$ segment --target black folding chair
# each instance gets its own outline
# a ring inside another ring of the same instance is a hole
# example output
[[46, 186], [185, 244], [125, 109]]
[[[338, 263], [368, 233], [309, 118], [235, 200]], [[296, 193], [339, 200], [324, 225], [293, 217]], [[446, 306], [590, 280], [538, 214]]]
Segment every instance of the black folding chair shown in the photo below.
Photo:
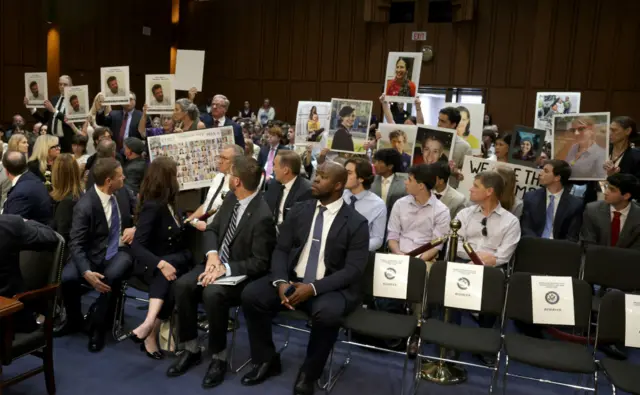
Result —
[[[540, 382], [564, 386], [583, 390], [594, 391], [597, 386], [597, 373], [592, 354], [589, 350], [588, 345], [583, 345], [555, 340], [539, 339], [516, 333], [505, 333], [504, 340], [506, 363], [503, 377], [505, 394], [507, 376], [511, 376]], [[533, 325], [532, 288], [530, 273], [514, 273], [509, 280], [505, 313], [506, 319], [518, 320]], [[594, 388], [581, 386], [579, 381], [577, 385], [552, 381], [514, 374], [508, 372], [510, 359], [532, 366], [561, 372], [594, 375]], [[574, 304], [574, 326], [563, 326], [567, 328], [586, 331], [589, 338], [592, 293], [591, 286], [585, 281], [573, 277], [572, 281]]]
[[580, 244], [571, 241], [528, 237], [523, 237], [519, 242], [515, 252], [512, 268], [512, 272], [522, 272], [541, 275], [579, 277], [582, 263], [582, 248]]
[[[418, 355], [415, 362], [418, 370], [422, 365], [421, 358], [453, 362], [459, 364], [493, 370], [492, 377], [489, 390], [491, 394], [496, 381], [500, 357], [500, 352], [502, 345], [501, 330], [497, 328], [468, 327], [446, 322], [436, 318], [428, 318], [422, 327], [420, 336], [421, 342], [435, 344], [448, 350], [486, 355], [496, 355], [496, 365], [489, 367], [482, 365], [458, 361], [451, 361], [447, 359], [433, 356]], [[503, 271], [498, 268], [485, 266], [483, 275], [482, 298], [479, 313], [494, 315], [501, 318], [504, 306], [505, 286], [505, 277]], [[429, 276], [427, 296], [427, 301], [430, 306], [440, 306], [446, 308], [445, 304], [445, 288], [448, 263], [444, 261], [439, 261], [432, 266]], [[416, 390], [421, 380], [416, 376], [415, 386]]]
[[[621, 291], [616, 290], [608, 292], [602, 299], [600, 306], [596, 337], [596, 347], [598, 342], [603, 341], [610, 343], [625, 343], [625, 326], [626, 320], [625, 309], [626, 305], [625, 298], [625, 294]], [[611, 383], [613, 395], [615, 395], [617, 388], [633, 394], [640, 394], [640, 365], [625, 361], [621, 361], [611, 358], [605, 357], [599, 361], [599, 363]]]

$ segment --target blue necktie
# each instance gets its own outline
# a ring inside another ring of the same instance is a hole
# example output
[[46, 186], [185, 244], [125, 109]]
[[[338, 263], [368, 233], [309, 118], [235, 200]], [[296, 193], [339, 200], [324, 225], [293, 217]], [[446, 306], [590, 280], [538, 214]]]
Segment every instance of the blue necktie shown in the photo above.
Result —
[[549, 195], [549, 203], [546, 210], [546, 217], [544, 230], [542, 234], [542, 238], [547, 238], [547, 239], [551, 237], [551, 231], [553, 226], [554, 212], [554, 203], [555, 195]]
[[117, 203], [115, 196], [111, 196], [110, 200], [111, 210], [111, 225], [109, 229], [108, 245], [107, 250], [106, 256], [106, 260], [110, 260], [117, 254], [119, 245], [120, 237], [120, 221]]
[[351, 201], [350, 206], [351, 208], [355, 209], [355, 205], [358, 200], [356, 196], [352, 195], [350, 198]]
[[232, 240], [235, 235], [238, 210], [241, 204], [238, 201], [234, 206], [234, 210], [223, 240], [220, 253], [220, 261], [223, 263], [228, 263], [230, 252], [229, 248]]
[[312, 237], [311, 245], [308, 259], [303, 281], [305, 283], [311, 283], [316, 280], [316, 278], [320, 253], [321, 242], [323, 230], [323, 213], [328, 209], [323, 206], [319, 206], [319, 210], [315, 222]]

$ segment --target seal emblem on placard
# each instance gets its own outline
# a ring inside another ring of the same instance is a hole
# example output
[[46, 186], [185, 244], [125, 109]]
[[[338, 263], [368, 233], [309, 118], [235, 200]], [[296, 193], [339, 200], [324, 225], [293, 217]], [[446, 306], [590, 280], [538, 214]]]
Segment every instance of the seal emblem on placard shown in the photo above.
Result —
[[467, 278], [463, 277], [460, 277], [457, 282], [458, 289], [465, 290], [470, 287], [470, 282]]
[[547, 303], [553, 305], [558, 303], [560, 299], [559, 294], [553, 291], [550, 291], [545, 294], [545, 299]]
[[390, 267], [385, 270], [384, 275], [388, 280], [393, 280], [396, 276], [396, 271], [394, 268]]

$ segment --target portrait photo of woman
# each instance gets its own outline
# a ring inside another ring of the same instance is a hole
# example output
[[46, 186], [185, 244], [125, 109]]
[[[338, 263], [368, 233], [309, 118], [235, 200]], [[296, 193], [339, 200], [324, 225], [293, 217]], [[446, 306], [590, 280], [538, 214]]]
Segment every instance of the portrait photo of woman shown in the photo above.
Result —
[[554, 159], [562, 159], [569, 163], [572, 169], [572, 180], [604, 180], [607, 176], [604, 165], [607, 158], [607, 150], [605, 149], [609, 144], [608, 126], [610, 117], [609, 113], [594, 113], [592, 114], [556, 115], [553, 119], [553, 145]]
[[544, 139], [546, 134], [544, 130], [540, 130], [522, 126], [516, 126], [514, 131], [509, 154], [509, 162], [512, 163], [530, 167], [537, 167], [536, 161], [543, 150]]
[[372, 102], [344, 99], [332, 99], [331, 106], [331, 117], [329, 134], [328, 139], [328, 145], [332, 151], [338, 151], [356, 153], [360, 152], [364, 154], [364, 143], [366, 142], [371, 116]]
[[385, 95], [388, 101], [395, 102], [412, 102], [416, 96], [419, 83], [420, 70], [422, 61], [422, 53], [409, 53], [391, 52], [388, 59], [386, 73]]

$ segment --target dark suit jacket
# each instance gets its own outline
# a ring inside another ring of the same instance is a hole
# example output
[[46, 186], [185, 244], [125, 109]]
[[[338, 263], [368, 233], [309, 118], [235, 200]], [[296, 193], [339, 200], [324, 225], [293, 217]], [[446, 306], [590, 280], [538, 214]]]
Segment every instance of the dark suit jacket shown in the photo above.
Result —
[[[101, 126], [105, 126], [110, 128], [112, 132], [114, 141], [117, 141], [119, 148], [122, 145], [123, 141], [118, 141], [120, 137], [120, 131], [124, 118], [124, 110], [113, 110], [109, 115], [105, 115], [104, 112], [99, 112], [96, 116], [96, 123]], [[137, 129], [142, 116], [142, 112], [136, 109], [134, 109], [131, 115], [131, 121], [129, 127], [129, 137], [134, 137], [142, 139], [142, 137]]]
[[354, 151], [354, 144], [353, 139], [350, 133], [345, 128], [341, 126], [335, 133], [332, 140], [331, 149], [333, 150], [350, 151]]
[[46, 225], [49, 225], [53, 215], [53, 207], [46, 187], [40, 179], [31, 172], [28, 171], [20, 176], [15, 186], [9, 190], [5, 203], [3, 213], [19, 215], [25, 219], [29, 219], [34, 220]]
[[[229, 264], [232, 276], [245, 275], [254, 278], [262, 276], [269, 271], [271, 255], [276, 241], [276, 232], [271, 211], [259, 192], [251, 201], [244, 212], [236, 228], [234, 236], [229, 246]], [[233, 213], [235, 204], [239, 201], [233, 193], [229, 193], [214, 218], [213, 222], [209, 225], [204, 233], [204, 251], [220, 251], [228, 227]]]
[[54, 217], [51, 225], [53, 229], [57, 231], [64, 239], [68, 244], [72, 225], [73, 211], [77, 201], [70, 195], [59, 202], [54, 202]]
[[[232, 126], [234, 133], [234, 143], [244, 148], [245, 147], [244, 138], [241, 126], [230, 118], [225, 115], [225, 122], [223, 126]], [[213, 118], [210, 114], [205, 112], [200, 114], [200, 120], [204, 123], [207, 128], [213, 128]]]
[[[258, 155], [258, 163], [260, 167], [264, 169], [267, 162], [269, 156], [269, 152], [271, 148], [268, 144], [267, 146], [262, 146]], [[283, 145], [281, 144], [280, 143], [276, 149], [274, 156], [274, 162], [275, 160], [275, 156], [277, 155], [278, 151], [282, 149], [284, 150], [288, 149]]]
[[[90, 187], [74, 207], [72, 225], [70, 234], [69, 251], [69, 263], [75, 264], [80, 274], [88, 270], [93, 270], [105, 260], [108, 243], [109, 229], [107, 220], [99, 197], [94, 187]], [[121, 230], [133, 227], [133, 215], [136, 203], [134, 197], [127, 188], [122, 188], [115, 193], [121, 216]]]
[[[570, 194], [570, 188], [565, 188], [558, 204], [553, 223], [553, 239], [564, 239], [572, 241], [578, 241], [582, 219], [582, 214], [584, 206], [582, 200]], [[523, 213], [521, 219], [522, 236], [537, 237], [541, 237], [545, 227], [546, 221], [546, 189], [544, 187], [525, 193], [523, 200]]]
[[[326, 268], [325, 277], [313, 283], [318, 295], [330, 292], [340, 292], [346, 299], [348, 308], [353, 308], [361, 298], [360, 291], [362, 277], [365, 271], [368, 258], [369, 238], [368, 221], [345, 203], [342, 207], [338, 212], [331, 226], [325, 243], [324, 262]], [[296, 204], [290, 211], [286, 221], [281, 225], [277, 244], [272, 257], [272, 280], [293, 280], [297, 277], [294, 271], [309, 236], [318, 201], [314, 199]]]
[[[63, 136], [60, 142], [61, 148], [61, 152], [66, 153], [72, 153], [71, 144], [72, 140], [75, 133], [64, 121], [66, 111], [60, 112], [57, 115], [56, 119], [54, 119], [54, 114], [45, 109], [41, 115], [37, 110], [32, 116], [38, 121], [48, 126], [48, 134], [54, 134], [53, 122], [58, 120], [61, 121], [63, 128]], [[51, 103], [55, 107], [61, 95], [57, 95], [50, 98]]]
[[[395, 173], [394, 177], [389, 188], [387, 195], [387, 199], [386, 203], [387, 207], [387, 217], [389, 217], [393, 206], [397, 200], [407, 195], [406, 188], [404, 183], [407, 178], [406, 174], [399, 173]], [[382, 176], [376, 175], [373, 182], [371, 186], [371, 191], [377, 195], [382, 198]]]
[[[283, 222], [292, 206], [296, 203], [307, 200], [312, 199], [311, 188], [311, 182], [299, 175], [294, 182], [288, 194], [283, 207]], [[274, 216], [274, 221], [277, 225], [277, 219], [276, 212], [279, 208], [279, 204], [281, 201], [281, 196], [283, 192], [282, 188], [282, 184], [274, 179], [272, 179], [268, 184], [267, 189], [264, 195], [264, 198]]]
[[136, 196], [138, 193], [141, 185], [145, 175], [146, 174], [147, 164], [146, 160], [142, 157], [140, 157], [126, 162], [123, 168], [123, 170], [125, 177], [125, 184]]
[[0, 261], [0, 296], [7, 297], [12, 297], [16, 294], [24, 291], [22, 276], [20, 269], [19, 252], [22, 250], [39, 250], [54, 249], [58, 242], [58, 239], [55, 233], [51, 228], [34, 221], [24, 221], [21, 217], [13, 215], [0, 215], [0, 253], [2, 257]]
[[183, 237], [182, 220], [179, 216], [180, 223], [176, 223], [167, 206], [155, 200], [145, 201], [138, 215], [135, 236], [131, 247], [133, 256], [139, 263], [148, 268], [155, 267], [163, 258], [175, 267], [186, 267], [191, 260], [191, 254]]
[[30, 172], [37, 176], [41, 181], [43, 183], [47, 182], [46, 181], [46, 177], [41, 171], [39, 165], [39, 161], [37, 160], [33, 160], [28, 162], [28, 167]]
[[[606, 246], [611, 246], [611, 216], [610, 205], [603, 201], [598, 201], [587, 204], [585, 209], [583, 218], [583, 222], [580, 234], [582, 239], [586, 242]], [[615, 247], [636, 249], [634, 250], [640, 250], [640, 207], [632, 201], [629, 213], [621, 230], [618, 241]]]
[[[624, 153], [619, 163], [620, 171], [622, 173], [631, 174], [635, 176], [640, 179], [640, 150], [638, 149], [629, 147]], [[612, 146], [610, 152], [610, 154], [612, 150]]]

